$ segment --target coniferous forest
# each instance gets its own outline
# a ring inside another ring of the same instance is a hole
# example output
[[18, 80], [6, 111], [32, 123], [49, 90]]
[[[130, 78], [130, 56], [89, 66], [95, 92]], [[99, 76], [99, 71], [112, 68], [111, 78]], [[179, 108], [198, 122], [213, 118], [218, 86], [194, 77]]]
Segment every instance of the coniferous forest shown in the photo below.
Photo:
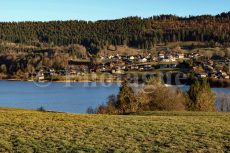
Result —
[[196, 41], [207, 42], [211, 45], [214, 43], [218, 43], [222, 45], [229, 45], [230, 41], [230, 12], [226, 13], [222, 13], [215, 16], [207, 15], [199, 16], [181, 17], [170, 15], [153, 16], [148, 18], [131, 17], [115, 20], [106, 20], [93, 22], [89, 21], [62, 21], [40, 22], [22, 22], [0, 23], [0, 40], [17, 43], [20, 43], [30, 45], [39, 45], [40, 43], [44, 43], [56, 45], [62, 45], [79, 44], [85, 46], [88, 52], [96, 54], [103, 46], [110, 45], [126, 45], [130, 47], [145, 49], [149, 49], [158, 43], [163, 43], [181, 41]]

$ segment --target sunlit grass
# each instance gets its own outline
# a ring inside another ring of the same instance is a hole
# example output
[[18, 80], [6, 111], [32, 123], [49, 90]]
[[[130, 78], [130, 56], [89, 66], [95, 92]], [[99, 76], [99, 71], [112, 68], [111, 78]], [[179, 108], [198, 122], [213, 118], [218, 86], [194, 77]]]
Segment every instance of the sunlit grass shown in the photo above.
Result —
[[0, 109], [0, 152], [81, 152], [79, 151], [88, 152], [157, 152], [213, 152], [230, 151], [230, 114], [224, 113], [198, 113], [186, 112], [182, 113], [174, 112], [147, 112], [139, 114], [138, 113], [126, 116], [89, 115], [78, 115], [58, 113], [41, 112], [10, 109]]

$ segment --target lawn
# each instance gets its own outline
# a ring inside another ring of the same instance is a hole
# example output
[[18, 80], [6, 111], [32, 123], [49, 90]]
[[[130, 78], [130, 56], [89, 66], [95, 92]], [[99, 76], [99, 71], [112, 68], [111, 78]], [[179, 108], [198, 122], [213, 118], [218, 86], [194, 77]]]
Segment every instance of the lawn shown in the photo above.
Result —
[[132, 114], [124, 116], [90, 115], [79, 115], [59, 113], [45, 112], [31, 111], [12, 109], [6, 109], [0, 108], [0, 152], [81, 152], [230, 152], [230, 114], [226, 113], [212, 113], [172, 112], [149, 112]]

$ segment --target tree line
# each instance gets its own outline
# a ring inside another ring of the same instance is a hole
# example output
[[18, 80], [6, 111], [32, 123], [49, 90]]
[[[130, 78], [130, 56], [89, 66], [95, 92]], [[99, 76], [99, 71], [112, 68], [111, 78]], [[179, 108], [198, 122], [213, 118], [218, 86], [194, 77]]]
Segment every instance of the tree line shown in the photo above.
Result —
[[42, 44], [58, 45], [58, 46], [74, 44], [79, 44], [85, 46], [88, 52], [96, 54], [102, 47], [109, 45], [126, 45], [130, 47], [145, 49], [150, 49], [158, 43], [163, 43], [181, 41], [197, 41], [208, 42], [212, 44], [217, 42], [224, 45], [229, 45], [230, 39], [230, 12], [226, 13], [222, 13], [215, 16], [207, 15], [199, 16], [181, 17], [170, 15], [153, 16], [148, 18], [131, 17], [115, 20], [105, 20], [93, 22], [89, 21], [62, 21], [40, 22], [4, 22], [0, 23], [0, 40], [17, 43], [39, 46]]
[[92, 108], [88, 108], [87, 112], [93, 114], [91, 113], [104, 114], [127, 114], [139, 112], [150, 111], [198, 111], [211, 112], [219, 110], [222, 111], [230, 111], [230, 105], [228, 97], [221, 97], [220, 102], [221, 107], [219, 109], [216, 104], [216, 96], [211, 90], [210, 86], [206, 79], [197, 80], [192, 84], [187, 92], [183, 92], [179, 89], [165, 87], [163, 83], [160, 78], [151, 78], [147, 80], [143, 89], [137, 92], [134, 91], [130, 84], [126, 81], [124, 81], [120, 89], [118, 96], [113, 95], [109, 96], [106, 104], [103, 104], [98, 107], [94, 109]]

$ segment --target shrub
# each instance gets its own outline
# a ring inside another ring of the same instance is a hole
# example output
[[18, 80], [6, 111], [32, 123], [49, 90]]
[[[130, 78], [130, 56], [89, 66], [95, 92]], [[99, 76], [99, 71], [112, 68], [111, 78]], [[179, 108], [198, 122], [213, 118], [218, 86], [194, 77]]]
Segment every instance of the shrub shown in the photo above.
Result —
[[94, 109], [91, 107], [89, 107], [86, 111], [87, 114], [95, 114], [96, 113]]
[[141, 105], [142, 103], [142, 110], [145, 111], [181, 111], [185, 110], [185, 106], [187, 98], [184, 93], [183, 93], [178, 89], [171, 88], [165, 87], [161, 80], [158, 78], [151, 78], [151, 79], [147, 81], [147, 85], [144, 88], [143, 92], [139, 94], [140, 100], [142, 100]]
[[108, 101], [107, 101], [106, 105], [100, 105], [97, 109], [96, 111], [95, 109], [95, 113], [100, 114], [118, 114], [118, 111], [116, 105], [117, 105], [117, 101], [115, 95], [112, 95], [108, 97]]
[[46, 111], [44, 107], [42, 105], [41, 107], [36, 110], [38, 111], [45, 112]]

